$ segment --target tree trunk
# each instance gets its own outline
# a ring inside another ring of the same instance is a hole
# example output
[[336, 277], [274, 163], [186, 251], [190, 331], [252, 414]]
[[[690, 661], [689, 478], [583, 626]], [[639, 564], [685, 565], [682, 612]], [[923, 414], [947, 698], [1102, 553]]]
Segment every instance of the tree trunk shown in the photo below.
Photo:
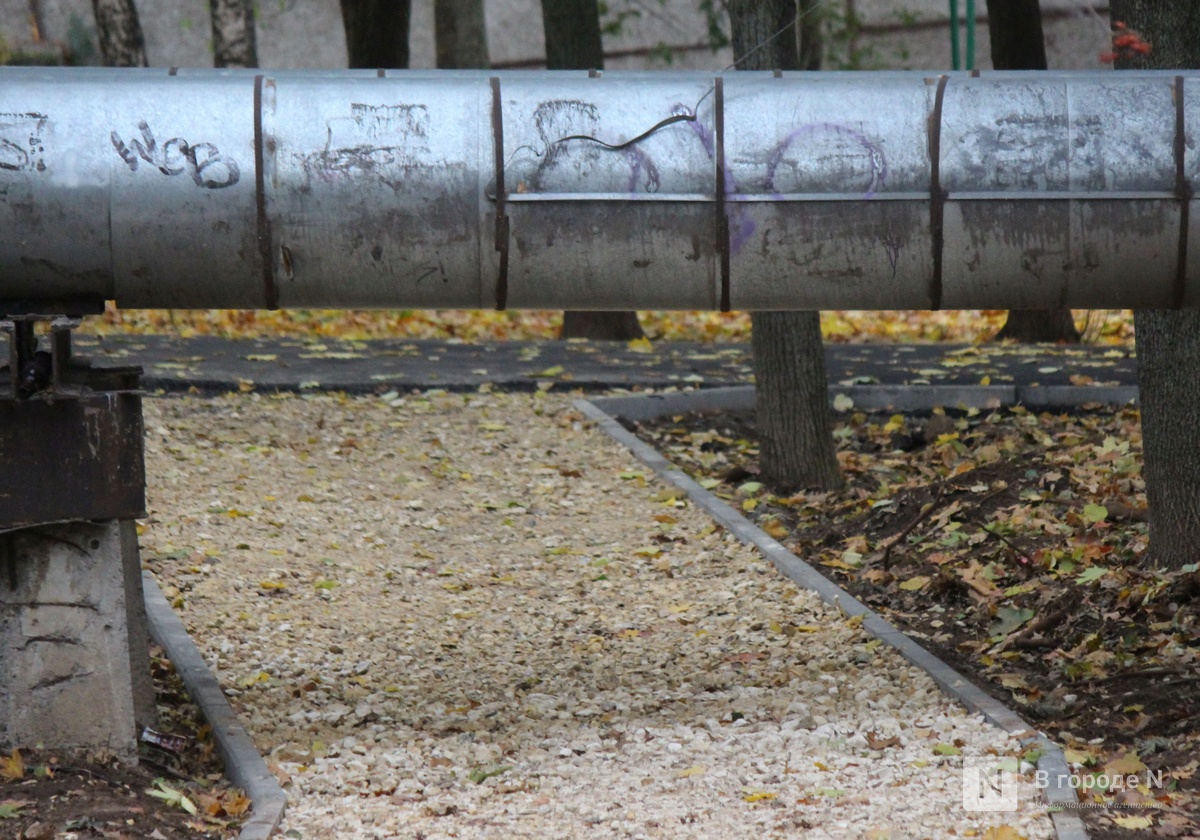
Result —
[[341, 0], [341, 8], [346, 36], [349, 67], [353, 69], [403, 69], [409, 66], [409, 33], [411, 13], [411, 0]]
[[1010, 310], [1004, 325], [994, 338], [998, 340], [1009, 339], [1029, 343], [1043, 342], [1052, 343], [1058, 342], [1079, 343], [1081, 336], [1075, 324], [1073, 312], [1068, 308], [1057, 308], [1049, 310]]
[[[604, 65], [598, 0], [541, 0], [548, 69], [602, 69]], [[566, 311], [559, 335], [560, 339], [581, 338], [597, 340], [631, 340], [645, 337], [635, 311]]]
[[820, 331], [819, 312], [763, 312], [752, 314], [752, 347], [756, 386], [756, 424], [760, 440], [760, 463], [762, 475], [778, 487], [834, 490], [843, 484], [832, 436], [828, 391]]
[[[824, 16], [822, 12], [822, 0], [798, 0], [798, 29], [797, 36], [798, 58], [798, 69], [808, 71], [820, 71], [823, 56], [824, 40], [823, 36]], [[787, 37], [786, 33], [780, 37]]]
[[[1200, 410], [1200, 311], [1146, 310], [1135, 312], [1135, 318], [1144, 458], [1143, 472], [1148, 496], [1151, 563], [1174, 569], [1196, 561], [1200, 539]], [[1121, 52], [1116, 59], [1118, 69], [1175, 68], [1200, 68], [1200, 5], [1191, 0], [1113, 0], [1110, 16], [1138, 32], [1152, 46], [1148, 55]]]
[[145, 49], [144, 36], [133, 0], [93, 0], [93, 9], [97, 27], [99, 44], [104, 65], [114, 67], [148, 67]]
[[603, 69], [604, 61], [600, 23], [599, 0], [541, 0], [548, 69]]
[[[988, 7], [988, 23], [993, 65], [996, 70], [1047, 70], [1047, 63], [1040, 5], [1039, 0], [994, 0]], [[1005, 323], [994, 339], [1012, 339], [1023, 342], [1055, 342], [1078, 343], [1081, 337], [1070, 309], [1058, 308], [1047, 310], [1011, 310]]]
[[258, 66], [254, 11], [250, 0], [210, 0], [210, 12], [213, 38], [214, 66], [218, 68], [250, 68]]
[[435, 0], [434, 9], [437, 68], [450, 69], [484, 69], [490, 66], [483, 0]]
[[[818, 312], [752, 312], [752, 347], [757, 396], [756, 423], [760, 438], [760, 463], [763, 476], [776, 484], [788, 488], [835, 489], [843, 485], [832, 437], [827, 384]], [[731, 0], [727, 3], [734, 56], [746, 58], [738, 66], [742, 69], [796, 69], [800, 66], [796, 32], [788, 27], [797, 18], [797, 0]]]

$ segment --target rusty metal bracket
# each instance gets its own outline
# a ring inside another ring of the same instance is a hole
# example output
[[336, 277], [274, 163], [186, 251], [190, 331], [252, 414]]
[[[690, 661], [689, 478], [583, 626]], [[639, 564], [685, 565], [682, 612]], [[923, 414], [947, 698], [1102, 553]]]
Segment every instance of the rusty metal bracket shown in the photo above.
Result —
[[[72, 356], [70, 331], [80, 325], [77, 316], [28, 315], [0, 319], [0, 334], [9, 340], [7, 374], [0, 383], [0, 455], [5, 469], [0, 470], [0, 533], [37, 525], [82, 520], [131, 519], [145, 514], [143, 428], [138, 367], [97, 368]], [[49, 323], [49, 350], [38, 350], [37, 322]]]

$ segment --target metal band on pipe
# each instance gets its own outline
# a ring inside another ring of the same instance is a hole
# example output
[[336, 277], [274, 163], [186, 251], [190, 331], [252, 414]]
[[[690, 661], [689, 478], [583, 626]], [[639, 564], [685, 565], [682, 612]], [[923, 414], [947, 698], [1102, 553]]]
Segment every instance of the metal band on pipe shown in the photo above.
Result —
[[943, 288], [944, 232], [944, 211], [947, 194], [942, 188], [940, 179], [941, 161], [941, 125], [945, 91], [949, 79], [945, 74], [938, 78], [933, 109], [929, 119], [930, 189], [930, 225], [932, 252], [932, 272], [929, 294], [929, 310], [941, 310]]
[[1184, 85], [1184, 77], [1176, 76], [1174, 80], [1173, 96], [1175, 108], [1175, 131], [1173, 148], [1176, 167], [1175, 194], [1179, 204], [1179, 229], [1176, 276], [1172, 294], [1172, 308], [1183, 308], [1187, 288], [1188, 232], [1190, 221], [1190, 207], [1193, 191], [1188, 181], [1186, 170], [1186, 148], [1187, 142]]
[[499, 268], [496, 283], [495, 309], [502, 311], [507, 308], [508, 282], [509, 235], [508, 218], [506, 214], [506, 197], [503, 121], [503, 110], [500, 79], [493, 76], [490, 80], [492, 103], [491, 120], [495, 167], [494, 172], [495, 194], [495, 249], [499, 256]]
[[715, 247], [719, 256], [720, 312], [730, 312], [730, 239], [729, 222], [726, 209], [726, 202], [728, 187], [725, 174], [725, 148], [724, 97], [723, 78], [717, 77], [714, 81], [714, 120], [715, 152], [714, 157], [716, 177], [715, 199], [716, 217]]
[[255, 167], [255, 200], [259, 257], [262, 263], [261, 267], [265, 307], [270, 310], [278, 309], [279, 293], [275, 280], [273, 254], [269, 221], [266, 208], [265, 171], [265, 161], [262, 116], [263, 75], [255, 75], [253, 98], [254, 106], [253, 118]]

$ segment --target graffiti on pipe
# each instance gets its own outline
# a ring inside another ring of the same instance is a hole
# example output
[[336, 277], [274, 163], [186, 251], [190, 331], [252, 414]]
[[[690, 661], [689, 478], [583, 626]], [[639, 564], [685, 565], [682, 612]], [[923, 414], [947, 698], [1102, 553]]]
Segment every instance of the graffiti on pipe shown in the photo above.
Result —
[[[750, 215], [740, 203], [725, 206], [729, 232], [729, 246], [732, 254], [737, 254], [750, 241], [757, 229], [757, 225]], [[712, 132], [703, 124], [698, 121], [688, 122], [693, 132], [704, 148], [709, 159], [714, 159], [716, 154], [716, 142]], [[725, 194], [735, 194], [739, 192], [738, 185], [727, 162], [725, 160]], [[677, 113], [686, 108], [682, 104], [676, 104], [673, 109]]]
[[[829, 175], [838, 171], [846, 177], [846, 184], [841, 189], [862, 193], [865, 200], [869, 199], [886, 186], [888, 173], [887, 160], [880, 144], [851, 127], [835, 123], [820, 122], [803, 125], [789, 132], [772, 150], [767, 161], [766, 190], [777, 196], [789, 192], [805, 192], [804, 177], [809, 176], [820, 180], [820, 192], [832, 192], [836, 189], [829, 182]], [[790, 147], [801, 137], [806, 137], [803, 159], [792, 163], [794, 185], [786, 189], [779, 188], [776, 184], [781, 165]], [[812, 166], [814, 161], [821, 165]]]
[[110, 132], [110, 138], [116, 152], [133, 172], [137, 172], [140, 161], [144, 161], [168, 176], [176, 176], [186, 172], [197, 186], [206, 189], [223, 189], [239, 182], [240, 170], [235, 160], [221, 154], [216, 146], [210, 143], [189, 144], [184, 138], [174, 137], [159, 145], [147, 121], [139, 121], [138, 125], [142, 139], [132, 138], [127, 145], [116, 131]]
[[309, 180], [328, 183], [350, 180], [361, 175], [371, 175], [396, 192], [400, 192], [416, 169], [428, 167], [431, 163], [429, 141], [430, 118], [426, 106], [409, 104], [379, 105], [351, 103], [350, 116], [331, 119], [326, 122], [326, 144], [318, 151], [295, 155]]
[[44, 130], [47, 120], [45, 114], [32, 113], [0, 113], [0, 170], [11, 171], [44, 171], [46, 166], [41, 156], [45, 151], [43, 137]]
[[[552, 173], [568, 171], [568, 165], [580, 179], [586, 179], [600, 163], [601, 158], [618, 144], [601, 139], [601, 118], [599, 110], [594, 104], [576, 100], [561, 99], [542, 102], [535, 109], [533, 119], [542, 150], [538, 165], [528, 185], [518, 185], [518, 191], [553, 191]], [[629, 171], [624, 188], [627, 193], [657, 193], [661, 186], [660, 171], [650, 155], [632, 144], [615, 150], [625, 158]]]

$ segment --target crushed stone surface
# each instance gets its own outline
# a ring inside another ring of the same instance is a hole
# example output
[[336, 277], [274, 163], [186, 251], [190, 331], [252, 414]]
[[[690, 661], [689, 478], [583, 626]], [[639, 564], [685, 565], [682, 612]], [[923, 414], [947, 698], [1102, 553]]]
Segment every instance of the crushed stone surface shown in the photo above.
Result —
[[741, 545], [580, 416], [563, 395], [482, 393], [373, 396], [235, 394], [217, 398], [171, 397], [145, 401], [149, 517], [141, 524], [143, 561], [156, 575], [290, 798], [283, 831], [300, 838], [838, 837], [884, 838], [981, 836], [989, 827], [1009, 826], [1028, 838], [1053, 837], [1052, 825], [1027, 773], [1016, 812], [966, 811], [960, 794], [963, 761], [1019, 756], [1017, 742], [947, 699], [924, 673], [780, 575], [751, 548]]

